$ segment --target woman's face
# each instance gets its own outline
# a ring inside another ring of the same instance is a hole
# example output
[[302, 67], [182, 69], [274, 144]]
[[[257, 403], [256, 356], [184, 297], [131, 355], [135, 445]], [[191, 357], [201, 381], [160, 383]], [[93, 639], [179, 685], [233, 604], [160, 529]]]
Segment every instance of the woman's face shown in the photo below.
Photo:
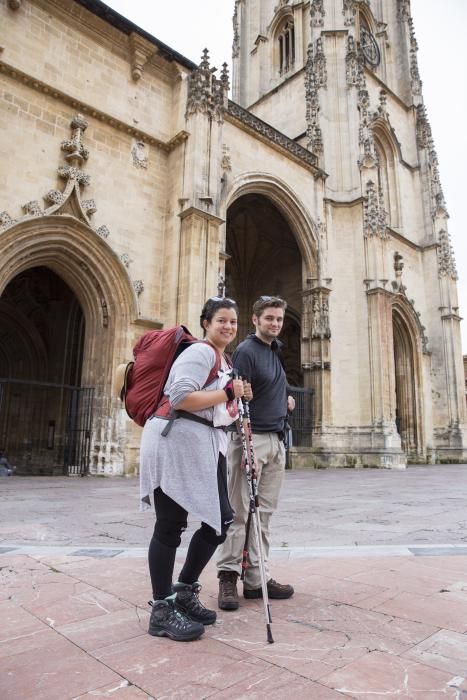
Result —
[[206, 331], [206, 339], [218, 347], [223, 349], [235, 338], [237, 331], [237, 314], [234, 308], [220, 308], [215, 312], [211, 321], [204, 320], [203, 324]]

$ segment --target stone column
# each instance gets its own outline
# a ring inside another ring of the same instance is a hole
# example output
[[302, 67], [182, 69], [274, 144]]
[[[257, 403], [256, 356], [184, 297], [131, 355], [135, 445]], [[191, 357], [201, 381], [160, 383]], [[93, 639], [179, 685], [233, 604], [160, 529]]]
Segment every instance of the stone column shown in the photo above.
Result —
[[208, 52], [204, 50], [200, 66], [189, 75], [186, 114], [186, 130], [190, 135], [187, 143], [183, 175], [183, 192], [179, 200], [182, 209], [181, 214], [177, 310], [177, 322], [186, 324], [192, 333], [200, 334], [199, 321], [200, 310], [206, 298], [217, 295], [220, 269], [220, 226], [225, 222], [218, 216], [221, 181], [222, 141], [223, 120], [229, 85], [227, 70], [225, 63], [219, 79], [215, 76], [216, 71], [210, 66]]
[[302, 355], [302, 365], [304, 372], [304, 386], [314, 389], [313, 402], [313, 419], [314, 429], [319, 431], [331, 423], [332, 418], [331, 411], [330, 339], [331, 335], [329, 323], [329, 299], [330, 289], [322, 286], [317, 286], [303, 291]]
[[181, 214], [181, 229], [177, 318], [177, 322], [186, 325], [193, 334], [199, 335], [201, 331], [199, 324], [199, 315], [203, 304], [208, 297], [217, 295], [219, 252], [219, 227], [224, 223], [222, 219], [195, 208], [190, 208]]

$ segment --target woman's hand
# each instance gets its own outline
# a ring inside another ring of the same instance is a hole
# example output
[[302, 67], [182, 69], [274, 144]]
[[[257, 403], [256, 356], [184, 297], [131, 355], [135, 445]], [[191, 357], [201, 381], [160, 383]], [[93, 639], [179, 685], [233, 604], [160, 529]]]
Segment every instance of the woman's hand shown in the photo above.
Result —
[[232, 381], [231, 379], [232, 388], [235, 398], [241, 398], [244, 394], [244, 384], [243, 380], [239, 379], [233, 379]]

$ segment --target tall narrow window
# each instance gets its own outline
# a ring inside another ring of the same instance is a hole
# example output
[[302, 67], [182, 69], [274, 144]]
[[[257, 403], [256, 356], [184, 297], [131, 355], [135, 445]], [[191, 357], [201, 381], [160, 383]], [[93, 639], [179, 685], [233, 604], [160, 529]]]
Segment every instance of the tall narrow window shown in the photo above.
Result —
[[295, 43], [294, 26], [293, 21], [289, 19], [286, 21], [278, 35], [279, 55], [279, 71], [282, 76], [292, 70], [295, 62]]

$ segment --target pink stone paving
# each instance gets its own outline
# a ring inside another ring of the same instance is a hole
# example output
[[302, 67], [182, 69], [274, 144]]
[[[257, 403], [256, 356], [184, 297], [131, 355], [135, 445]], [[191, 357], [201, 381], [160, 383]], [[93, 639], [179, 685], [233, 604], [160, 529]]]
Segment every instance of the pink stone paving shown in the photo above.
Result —
[[[467, 695], [467, 557], [390, 557], [274, 560], [272, 566], [275, 578], [295, 584], [296, 594], [288, 601], [271, 601], [275, 644], [267, 644], [262, 601], [242, 601], [238, 612], [218, 612], [218, 620], [199, 641], [183, 644], [147, 635], [149, 584], [145, 558], [38, 557], [4, 554], [0, 565], [0, 696], [1, 700], [90, 700], [95, 697], [116, 700], [233, 700], [290, 699], [322, 700], [399, 698], [459, 700]], [[211, 563], [204, 577], [201, 599], [216, 609], [217, 583], [215, 567]]]

